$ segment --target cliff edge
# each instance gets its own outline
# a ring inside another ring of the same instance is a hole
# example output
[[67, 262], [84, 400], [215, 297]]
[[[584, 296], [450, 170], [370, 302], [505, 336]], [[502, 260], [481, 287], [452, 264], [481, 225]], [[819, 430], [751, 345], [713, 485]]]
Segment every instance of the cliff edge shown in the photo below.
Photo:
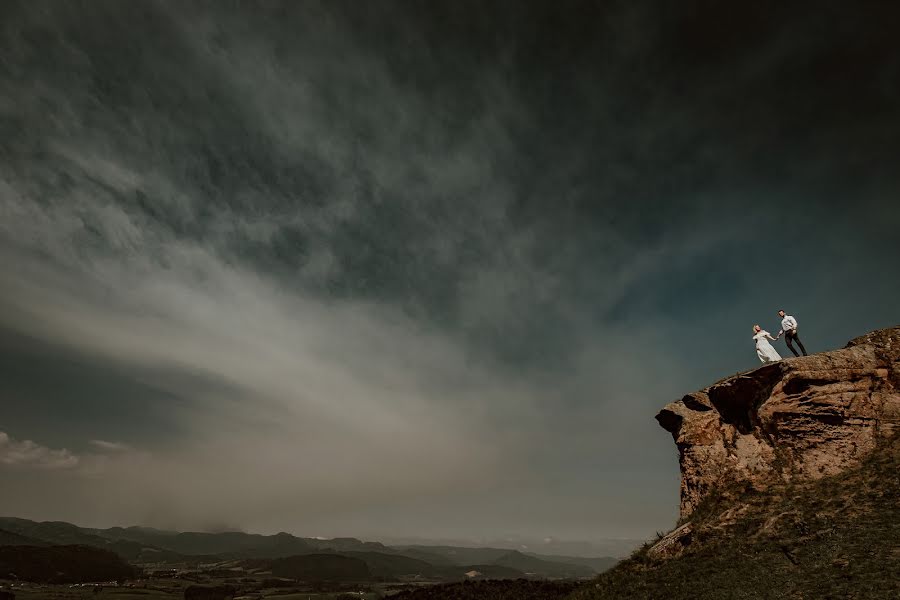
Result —
[[671, 433], [680, 453], [681, 481], [680, 515], [684, 522], [711, 492], [741, 485], [762, 491], [774, 483], [808, 481], [839, 474], [856, 466], [884, 440], [900, 430], [900, 327], [878, 330], [852, 340], [843, 349], [767, 364], [748, 372], [734, 375], [667, 405], [655, 416], [661, 426]]

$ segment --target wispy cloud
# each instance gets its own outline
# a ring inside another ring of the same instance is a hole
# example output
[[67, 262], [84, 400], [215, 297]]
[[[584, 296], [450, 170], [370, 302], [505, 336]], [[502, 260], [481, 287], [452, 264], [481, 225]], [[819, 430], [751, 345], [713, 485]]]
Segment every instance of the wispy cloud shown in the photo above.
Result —
[[18, 441], [10, 437], [7, 433], [0, 431], [0, 465], [11, 468], [49, 470], [70, 469], [77, 467], [79, 463], [79, 458], [67, 449], [52, 449], [29, 440]]
[[131, 450], [130, 446], [121, 442], [114, 442], [102, 440], [90, 440], [90, 445], [102, 451], [111, 452], [122, 452]]

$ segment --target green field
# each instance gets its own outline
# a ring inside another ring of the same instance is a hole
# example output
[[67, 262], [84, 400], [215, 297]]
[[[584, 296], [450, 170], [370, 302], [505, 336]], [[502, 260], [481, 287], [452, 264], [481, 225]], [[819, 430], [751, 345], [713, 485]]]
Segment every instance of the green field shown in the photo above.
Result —
[[[151, 583], [142, 582], [129, 584], [135, 587], [120, 586], [118, 587], [106, 586], [99, 593], [95, 593], [95, 587], [90, 585], [81, 586], [59, 585], [18, 584], [11, 588], [11, 582], [0, 582], [0, 590], [13, 591], [17, 600], [80, 600], [84, 599], [101, 600], [172, 600], [182, 598], [186, 587], [194, 583], [177, 579], [170, 580], [156, 580]], [[304, 585], [300, 584], [291, 587], [275, 588], [259, 590], [257, 584], [248, 584], [236, 586], [240, 591], [237, 597], [243, 594], [252, 598], [271, 598], [281, 600], [332, 600], [350, 598], [356, 598], [360, 600], [375, 600], [385, 597], [381, 591], [372, 591], [360, 593], [345, 586], [339, 591], [321, 591], [303, 590]], [[224, 580], [210, 580], [203, 585], [215, 585], [224, 583]]]

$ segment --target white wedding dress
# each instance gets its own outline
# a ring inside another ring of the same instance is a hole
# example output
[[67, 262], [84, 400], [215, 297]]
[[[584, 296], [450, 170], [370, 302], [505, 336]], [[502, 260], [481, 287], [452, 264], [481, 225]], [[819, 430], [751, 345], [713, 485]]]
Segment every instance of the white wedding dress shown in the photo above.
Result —
[[756, 348], [758, 357], [763, 363], [779, 361], [782, 358], [772, 346], [769, 342], [771, 338], [770, 334], [765, 330], [761, 330], [752, 337], [756, 342]]

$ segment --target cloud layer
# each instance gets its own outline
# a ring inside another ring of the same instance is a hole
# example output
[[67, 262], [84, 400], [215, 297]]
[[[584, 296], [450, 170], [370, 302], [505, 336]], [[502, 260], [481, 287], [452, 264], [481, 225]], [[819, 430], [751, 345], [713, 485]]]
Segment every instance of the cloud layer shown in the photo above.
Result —
[[510, 533], [578, 539], [649, 535], [670, 525], [677, 513], [677, 456], [651, 417], [669, 399], [755, 363], [750, 327], [786, 305], [802, 322], [815, 349], [831, 348], [868, 329], [895, 323], [898, 286], [886, 258], [898, 254], [895, 156], [900, 124], [893, 39], [874, 15], [838, 21], [827, 10], [815, 16], [786, 14], [783, 28], [756, 11], [736, 20], [726, 15], [650, 14], [625, 5], [558, 12], [549, 6], [421, 6], [404, 3], [273, 3], [259, 10], [199, 4], [94, 2], [88, 7], [9, 2], [2, 35], [0, 147], [0, 421], [4, 426], [1, 512], [28, 517], [186, 528], [232, 527], [313, 535], [485, 537]]

